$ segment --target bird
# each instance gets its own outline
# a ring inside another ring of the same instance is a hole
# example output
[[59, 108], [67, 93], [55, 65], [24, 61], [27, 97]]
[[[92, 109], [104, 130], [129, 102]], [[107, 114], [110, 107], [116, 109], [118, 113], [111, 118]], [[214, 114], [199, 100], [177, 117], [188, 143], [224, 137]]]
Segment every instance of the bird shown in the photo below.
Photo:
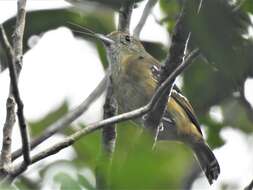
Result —
[[[109, 69], [113, 90], [113, 95], [117, 102], [118, 110], [119, 113], [124, 113], [141, 107], [147, 104], [155, 92], [158, 85], [159, 75], [161, 68], [161, 64], [146, 51], [140, 40], [126, 32], [119, 31], [115, 31], [107, 35], [96, 33], [88, 29], [84, 33], [94, 37], [103, 42], [105, 48], [107, 53], [107, 57], [109, 64]], [[160, 121], [164, 129], [158, 132], [157, 140], [170, 140], [182, 142], [190, 147], [194, 153], [210, 185], [217, 179], [220, 173], [220, 166], [214, 154], [205, 141], [196, 115], [190, 103], [186, 97], [182, 95], [178, 87], [175, 84], [168, 99], [164, 115]], [[133, 120], [138, 124], [143, 124], [142, 118]]]

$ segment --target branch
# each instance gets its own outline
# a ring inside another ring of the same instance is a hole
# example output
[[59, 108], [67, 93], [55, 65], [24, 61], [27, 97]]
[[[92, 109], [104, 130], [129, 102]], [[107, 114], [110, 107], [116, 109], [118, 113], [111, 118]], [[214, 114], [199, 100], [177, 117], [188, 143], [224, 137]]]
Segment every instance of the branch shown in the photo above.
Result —
[[2, 177], [9, 173], [11, 170], [11, 153], [12, 135], [12, 131], [15, 121], [15, 103], [13, 97], [9, 96], [7, 99], [6, 106], [6, 119], [3, 130], [3, 138], [1, 154], [1, 161], [0, 165], [1, 168], [0, 175]]
[[125, 1], [122, 5], [122, 6], [119, 11], [118, 29], [118, 31], [120, 31], [124, 32], [129, 33], [129, 28], [131, 19], [132, 11], [134, 4], [134, 2], [129, 0], [130, 1]]
[[7, 109], [6, 120], [5, 125], [3, 131], [3, 142], [1, 160], [1, 164], [3, 164], [3, 167], [6, 172], [10, 172], [11, 168], [11, 139], [12, 129], [15, 122], [15, 113], [14, 115], [15, 105], [13, 100], [13, 96], [17, 105], [17, 113], [21, 135], [22, 143], [22, 149], [24, 160], [24, 166], [25, 168], [29, 165], [30, 161], [30, 157], [29, 138], [26, 124], [23, 111], [23, 104], [20, 95], [18, 87], [18, 80], [22, 65], [23, 47], [23, 38], [25, 23], [25, 18], [26, 14], [25, 10], [26, 0], [19, 0], [17, 7], [17, 16], [13, 42], [13, 50], [7, 38], [2, 25], [1, 28], [1, 35], [3, 39], [5, 46], [7, 50], [8, 57], [11, 57], [11, 62], [8, 63], [9, 72], [10, 78], [10, 89], [9, 96], [7, 100]]
[[160, 97], [167, 93], [168, 89], [168, 85], [169, 86], [173, 84], [176, 77], [183, 72], [183, 70], [191, 64], [194, 59], [198, 56], [200, 52], [199, 49], [195, 49], [188, 55], [186, 57], [181, 64], [177, 67], [176, 68], [168, 77], [158, 88], [156, 92], [153, 96], [150, 103], [152, 108], [155, 104], [156, 104]]
[[[7, 66], [11, 61], [12, 63], [12, 59], [14, 55], [12, 54], [14, 54], [13, 49], [9, 41], [3, 25], [1, 23], [0, 25], [0, 42], [2, 42], [3, 48], [5, 51], [6, 49], [7, 59]], [[0, 67], [0, 71], [4, 69], [1, 68], [1, 64]], [[4, 65], [3, 67], [5, 68]]]
[[185, 12], [185, 8], [183, 7], [178, 18], [173, 32], [172, 37], [171, 45], [169, 55], [166, 60], [161, 72], [160, 83], [164, 81], [179, 64], [182, 63], [185, 51], [187, 44], [187, 40], [189, 37], [188, 33], [187, 35], [186, 33], [186, 29], [184, 25], [184, 18], [186, 13]]
[[[103, 151], [108, 154], [112, 154], [114, 152], [116, 136], [115, 126], [114, 125], [110, 125], [103, 129]], [[104, 106], [104, 119], [110, 118], [114, 116], [115, 115], [117, 111], [117, 107], [115, 99], [113, 97], [113, 89], [111, 81], [111, 79], [107, 88], [107, 93], [106, 100]]]
[[[68, 137], [60, 142], [49, 148], [43, 151], [38, 153], [31, 158], [31, 163], [34, 163], [39, 161], [58, 152], [63, 149], [71, 145], [81, 138], [82, 137], [87, 135], [95, 131], [104, 127], [107, 127], [113, 124], [117, 123], [131, 119], [137, 118], [149, 112], [157, 102], [159, 100], [160, 96], [163, 96], [167, 91], [167, 86], [172, 84], [175, 78], [189, 65], [199, 52], [198, 50], [194, 50], [191, 54], [188, 55], [181, 65], [178, 66], [172, 73], [159, 87], [156, 92], [151, 99], [149, 103], [145, 106], [135, 110], [122, 114], [91, 124]], [[10, 181], [14, 180], [17, 175], [13, 174], [9, 174], [9, 179]], [[23, 164], [22, 162], [21, 165]]]
[[148, 0], [148, 1], [145, 7], [140, 20], [138, 24], [137, 25], [134, 30], [133, 35], [135, 38], [139, 39], [141, 31], [142, 30], [145, 23], [152, 9], [157, 2], [157, 0]]
[[24, 160], [24, 167], [27, 167], [30, 163], [30, 154], [29, 137], [26, 123], [23, 111], [23, 107], [24, 107], [22, 100], [21, 100], [19, 91], [18, 86], [18, 77], [21, 70], [22, 65], [23, 47], [23, 36], [25, 24], [25, 18], [26, 14], [25, 10], [26, 0], [19, 0], [18, 3], [18, 10], [17, 15], [16, 26], [14, 34], [14, 42], [13, 40], [14, 48], [14, 55], [12, 63], [9, 64], [9, 69], [12, 91], [12, 93], [16, 102], [17, 106], [17, 114], [20, 130], [22, 142], [22, 148]]
[[[109, 187], [108, 182], [108, 178], [110, 174], [110, 168], [112, 159], [112, 155], [115, 149], [116, 137], [116, 129], [114, 125], [112, 124], [113, 125], [105, 126], [102, 130], [102, 142], [101, 149], [96, 168], [95, 172], [96, 174], [96, 185], [97, 189], [108, 189]], [[116, 113], [116, 101], [115, 103], [113, 96], [112, 98], [113, 92], [113, 90], [111, 81], [111, 79], [107, 88], [107, 93], [106, 100], [104, 106], [104, 119], [110, 118], [114, 116]]]
[[[183, 21], [185, 13], [185, 9], [183, 7], [182, 10], [175, 26], [174, 31], [172, 37], [172, 44], [170, 48], [169, 56], [166, 61], [164, 66], [162, 66], [160, 73], [159, 82], [158, 86], [163, 83], [166, 78], [171, 75], [172, 72], [182, 63], [186, 46], [187, 46], [187, 35], [184, 35], [185, 31], [184, 33], [185, 27], [184, 29]], [[168, 85], [167, 90], [160, 98], [157, 102], [157, 103], [153, 108], [144, 118], [144, 126], [150, 130], [152, 135], [154, 136], [154, 142], [155, 142], [158, 134], [159, 130], [158, 130], [161, 118], [162, 118], [167, 104], [168, 98], [169, 95], [173, 85], [175, 78], [173, 78], [171, 84]]]
[[[105, 76], [95, 89], [92, 92], [80, 105], [68, 113], [57, 121], [52, 125], [46, 129], [45, 129], [44, 133], [40, 136], [31, 141], [31, 149], [33, 149], [47, 139], [56, 133], [64, 129], [69, 126], [72, 122], [82, 115], [97, 98], [103, 93], [106, 88], [107, 78], [107, 76]], [[19, 157], [22, 153], [22, 149], [19, 149], [12, 154], [12, 160], [14, 160]]]
[[[11, 93], [10, 92], [6, 102], [6, 118], [5, 123], [3, 129], [3, 139], [1, 152], [0, 165], [0, 176], [2, 177], [6, 175], [11, 169], [11, 151], [12, 135], [12, 131], [15, 121], [15, 103]], [[1, 32], [0, 35], [1, 41], [3, 41], [3, 46], [5, 47], [3, 48], [7, 50], [7, 54], [8, 60], [12, 60], [14, 55], [13, 54], [13, 50], [9, 42], [6, 34], [4, 29], [2, 25], [0, 25]], [[11, 90], [11, 85], [10, 88]]]

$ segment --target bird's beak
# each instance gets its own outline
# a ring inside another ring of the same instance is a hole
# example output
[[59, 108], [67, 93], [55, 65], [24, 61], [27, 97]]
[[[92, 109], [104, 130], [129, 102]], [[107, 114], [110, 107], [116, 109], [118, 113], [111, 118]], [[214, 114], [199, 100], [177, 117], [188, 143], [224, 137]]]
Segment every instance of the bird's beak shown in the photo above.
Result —
[[102, 41], [106, 46], [110, 46], [115, 43], [114, 41], [105, 35], [97, 33], [94, 33], [94, 37]]
[[97, 33], [96, 33], [90, 29], [86, 27], [78, 25], [78, 24], [73, 23], [69, 22], [70, 25], [75, 27], [79, 27], [78, 28], [83, 30], [84, 31], [75, 30], [71, 30], [74, 32], [90, 36], [91, 37], [93, 37], [103, 42], [106, 46], [110, 46], [115, 43], [114, 40], [111, 39], [105, 35]]

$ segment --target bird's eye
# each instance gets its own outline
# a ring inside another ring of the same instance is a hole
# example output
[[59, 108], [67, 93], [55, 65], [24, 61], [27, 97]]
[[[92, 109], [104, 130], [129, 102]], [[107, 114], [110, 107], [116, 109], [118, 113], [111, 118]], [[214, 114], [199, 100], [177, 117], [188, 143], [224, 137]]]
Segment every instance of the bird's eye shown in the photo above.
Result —
[[127, 35], [126, 34], [125, 39], [127, 42], [130, 42], [130, 37], [131, 36]]

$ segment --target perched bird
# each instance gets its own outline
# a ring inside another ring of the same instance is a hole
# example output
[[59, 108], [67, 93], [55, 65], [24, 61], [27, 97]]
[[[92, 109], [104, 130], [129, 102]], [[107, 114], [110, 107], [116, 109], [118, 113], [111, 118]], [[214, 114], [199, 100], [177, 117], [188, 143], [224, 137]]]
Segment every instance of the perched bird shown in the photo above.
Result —
[[[111, 77], [113, 85], [113, 92], [118, 104], [119, 113], [123, 113], [142, 107], [148, 103], [155, 91], [158, 83], [158, 76], [160, 69], [160, 63], [148, 53], [145, 50], [141, 42], [128, 34], [119, 31], [113, 32], [107, 36], [90, 31], [91, 35], [99, 39], [103, 42], [107, 52], [108, 60], [110, 64]], [[162, 122], [164, 130], [158, 133], [158, 140], [173, 140], [182, 142], [188, 145], [194, 152], [210, 184], [217, 179], [220, 172], [219, 164], [212, 151], [205, 142], [201, 131], [199, 123], [192, 107], [189, 102], [180, 92], [176, 87], [174, 87], [168, 100], [167, 107]], [[140, 123], [142, 118], [135, 120], [135, 122]]]

